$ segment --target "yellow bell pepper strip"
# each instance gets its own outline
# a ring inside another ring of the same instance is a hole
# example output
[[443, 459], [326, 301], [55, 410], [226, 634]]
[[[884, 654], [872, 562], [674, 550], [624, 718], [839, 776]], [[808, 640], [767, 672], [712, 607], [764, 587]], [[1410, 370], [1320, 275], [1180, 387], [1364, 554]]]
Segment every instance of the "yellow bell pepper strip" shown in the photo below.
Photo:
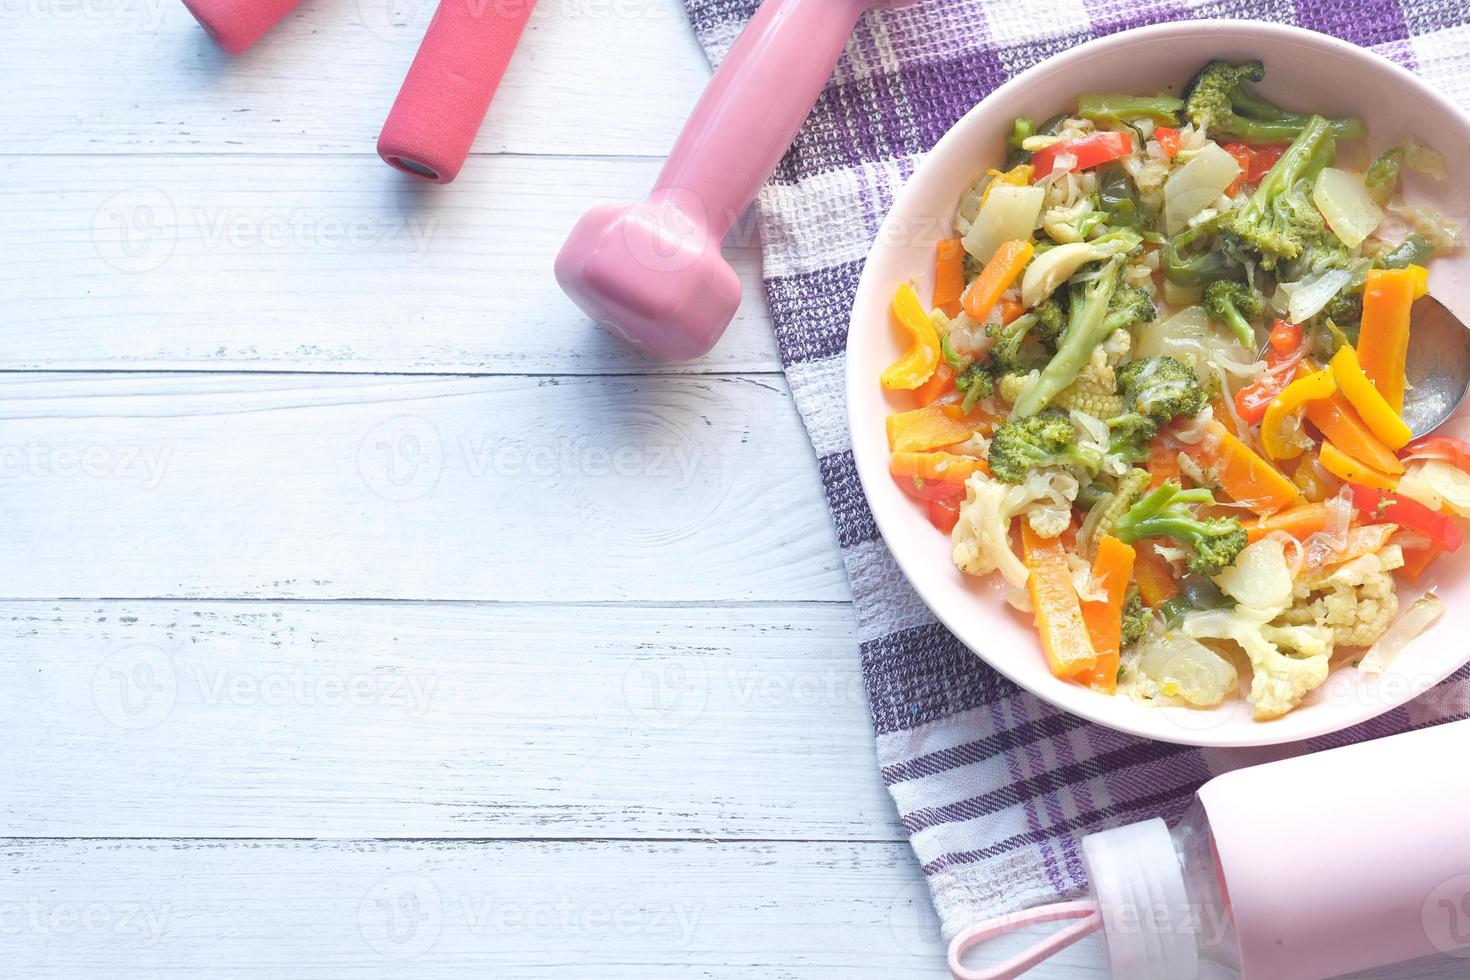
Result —
[[1004, 172], [991, 168], [987, 169], [987, 175], [991, 177], [982, 194], [981, 207], [985, 204], [992, 190], [998, 186], [1007, 186], [1024, 187], [1030, 185], [1035, 168], [1030, 164], [1020, 164]]
[[1412, 434], [1397, 412], [1374, 385], [1361, 368], [1356, 352], [1351, 346], [1344, 346], [1333, 357], [1330, 364], [1339, 389], [1368, 428], [1391, 450], [1399, 450], [1411, 440]]
[[933, 305], [952, 318], [958, 315], [962, 308], [961, 300], [965, 287], [964, 250], [961, 238], [951, 238], [938, 241], [936, 252], [936, 273]]
[[1104, 535], [1099, 540], [1091, 574], [1093, 588], [1106, 597], [1098, 600], [1082, 600], [1081, 608], [1091, 644], [1098, 656], [1096, 668], [1077, 676], [1076, 681], [1102, 693], [1111, 694], [1116, 692], [1122, 640], [1122, 620], [1127, 592], [1132, 576], [1136, 553], [1133, 547], [1110, 535]]
[[1386, 491], [1394, 491], [1397, 486], [1397, 478], [1374, 469], [1346, 454], [1330, 441], [1325, 441], [1322, 445], [1319, 454], [1319, 459], [1324, 468], [1333, 475], [1346, 482]]
[[1356, 351], [1362, 370], [1395, 413], [1402, 412], [1410, 325], [1411, 307], [1420, 284], [1428, 281], [1410, 268], [1369, 271], [1364, 289], [1360, 332]]
[[1301, 413], [1308, 403], [1327, 399], [1338, 390], [1331, 369], [1324, 369], [1297, 377], [1267, 407], [1261, 426], [1261, 442], [1268, 456], [1278, 460], [1292, 459], [1302, 454], [1304, 446], [1289, 439], [1288, 418], [1294, 413]]
[[886, 421], [890, 450], [894, 452], [926, 452], [967, 440], [985, 424], [982, 416], [966, 416], [961, 412], [950, 413], [944, 409], [960, 407], [935, 404], [906, 412], [891, 414]]
[[1099, 655], [1093, 648], [1067, 560], [1067, 551], [1060, 538], [1041, 538], [1026, 521], [1021, 521], [1023, 561], [1029, 570], [1028, 587], [1037, 629], [1048, 664], [1055, 677], [1066, 679], [1076, 677], [1097, 668]]
[[915, 390], [931, 378], [941, 360], [940, 339], [928, 313], [924, 309], [911, 285], [905, 283], [899, 289], [891, 306], [898, 324], [908, 334], [910, 346], [906, 354], [881, 374], [880, 381], [883, 387], [890, 390]]
[[1012, 240], [1001, 244], [982, 271], [963, 296], [964, 312], [978, 322], [986, 321], [1003, 293], [1016, 281], [1034, 253], [1034, 244], [1030, 241]]
[[1302, 493], [1306, 500], [1313, 503], [1324, 502], [1336, 494], [1339, 488], [1338, 482], [1322, 469], [1314, 456], [1306, 455], [1300, 457], [1291, 475], [1292, 481]]
[[1306, 417], [1324, 436], [1344, 452], [1376, 470], [1393, 475], [1402, 475], [1405, 467], [1389, 448], [1364, 424], [1340, 390], [1329, 398], [1307, 404]]
[[1262, 516], [1307, 502], [1296, 485], [1247, 445], [1233, 435], [1219, 421], [1212, 421], [1204, 438], [1198, 443], [1182, 444], [1180, 448], [1204, 470], [1212, 473], [1224, 491], [1233, 499]]

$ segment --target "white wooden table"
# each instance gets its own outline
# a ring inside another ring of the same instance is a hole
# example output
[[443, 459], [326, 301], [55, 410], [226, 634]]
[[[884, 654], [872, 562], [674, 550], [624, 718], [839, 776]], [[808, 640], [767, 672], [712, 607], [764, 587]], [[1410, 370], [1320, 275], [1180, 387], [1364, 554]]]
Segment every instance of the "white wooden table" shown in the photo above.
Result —
[[[922, 882], [876, 773], [845, 582], [811, 454], [779, 371], [751, 248], [733, 254], [749, 290], [740, 318], [712, 356], [692, 365], [653, 365], [595, 332], [557, 291], [548, 270], [560, 238], [587, 205], [641, 194], [708, 75], [675, 0], [544, 0], [459, 182], [441, 189], [410, 183], [378, 162], [372, 143], [433, 7], [429, 0], [310, 0], [252, 52], [232, 61], [215, 50], [176, 0], [1, 0], [0, 120], [11, 141], [0, 156], [0, 542], [0, 704], [4, 720], [0, 959], [6, 976], [267, 976], [942, 977], [940, 946]], [[1097, 947], [1084, 943], [1047, 972], [1054, 977], [1102, 977]], [[1451, 962], [1403, 976], [1460, 976]]]

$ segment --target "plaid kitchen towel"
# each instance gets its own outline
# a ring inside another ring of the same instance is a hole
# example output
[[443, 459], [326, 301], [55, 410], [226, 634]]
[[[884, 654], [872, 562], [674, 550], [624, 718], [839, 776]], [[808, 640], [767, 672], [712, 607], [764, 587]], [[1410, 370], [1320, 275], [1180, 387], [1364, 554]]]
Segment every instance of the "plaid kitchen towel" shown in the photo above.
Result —
[[[1198, 785], [1214, 773], [1270, 755], [1203, 751], [1130, 737], [1070, 716], [1025, 693], [990, 669], [934, 620], [888, 555], [859, 487], [845, 421], [843, 357], [849, 315], [866, 254], [893, 197], [921, 157], [960, 116], [1011, 75], [1090, 38], [1159, 21], [1212, 16], [1291, 22], [1362, 44], [1420, 73], [1463, 103], [1470, 104], [1470, 6], [1449, 0], [928, 0], [906, 10], [870, 12], [851, 41], [840, 66], [794, 146], [758, 201], [768, 297], [785, 372], [817, 455], [855, 599], [865, 679], [882, 771], [931, 888], [947, 936], [983, 917], [1054, 899], [1086, 885], [1077, 841], [1084, 834], [1127, 821], [1180, 814]], [[1470, 710], [1470, 669], [1440, 687], [1357, 730], [1306, 747], [1316, 748], [1467, 715]], [[759, 0], [683, 0], [712, 62], [728, 50]]]

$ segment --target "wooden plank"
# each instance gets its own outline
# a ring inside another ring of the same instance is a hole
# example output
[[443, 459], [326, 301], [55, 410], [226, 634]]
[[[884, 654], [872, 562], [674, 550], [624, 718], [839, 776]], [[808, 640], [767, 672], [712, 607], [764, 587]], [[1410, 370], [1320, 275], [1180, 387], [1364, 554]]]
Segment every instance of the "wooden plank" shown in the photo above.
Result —
[[846, 600], [848, 592], [816, 468], [783, 382], [775, 378], [653, 376], [645, 378], [462, 378], [317, 375], [21, 375], [0, 380], [0, 510], [6, 525], [6, 561], [0, 567], [0, 597], [377, 598], [571, 601]]
[[[245, 56], [231, 59], [216, 48], [175, 0], [80, 0], [74, 3], [21, 0], [5, 7], [8, 66], [3, 110], [9, 154], [122, 153], [162, 149], [198, 153], [373, 153], [378, 134], [436, 5], [432, 0], [355, 0], [303, 4]], [[475, 143], [476, 152], [664, 155], [710, 76], [676, 0], [542, 0]], [[56, 70], [63, 37], [66, 63], [87, 66], [85, 71]]]
[[[558, 289], [552, 275], [553, 259], [578, 216], [596, 203], [640, 198], [656, 179], [657, 161], [495, 157], [479, 161], [451, 186], [405, 185], [373, 157], [139, 156], [98, 160], [86, 157], [0, 157], [0, 183], [6, 188], [8, 221], [0, 222], [0, 248], [8, 257], [0, 271], [0, 370], [234, 370], [558, 374], [779, 370], [759, 276], [758, 234], [750, 221], [737, 228], [727, 255], [744, 283], [744, 303], [724, 339], [709, 356], [684, 365], [652, 361], [597, 329]], [[21, 72], [28, 81], [79, 73]]]
[[876, 769], [850, 607], [840, 604], [784, 604], [734, 607], [527, 606], [438, 603], [0, 602], [0, 706], [13, 735], [0, 760], [4, 833], [23, 836], [627, 837], [905, 839]]

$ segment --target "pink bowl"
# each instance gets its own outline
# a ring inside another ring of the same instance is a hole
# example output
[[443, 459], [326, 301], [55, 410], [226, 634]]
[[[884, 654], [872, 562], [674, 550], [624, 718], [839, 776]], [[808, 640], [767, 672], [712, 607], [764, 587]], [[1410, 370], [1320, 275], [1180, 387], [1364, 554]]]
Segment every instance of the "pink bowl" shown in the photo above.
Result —
[[[1028, 70], [992, 93], [955, 125], [926, 158], [897, 199], [869, 256], [854, 307], [847, 349], [847, 394], [849, 422], [858, 472], [881, 533], [904, 573], [937, 617], [986, 662], [1029, 691], [1075, 714], [1119, 730], [1170, 742], [1221, 747], [1276, 744], [1327, 734], [1370, 719], [1423, 693], [1470, 660], [1470, 548], [1441, 561], [1415, 588], [1399, 590], [1409, 600], [1430, 586], [1444, 599], [1447, 610], [1440, 622], [1403, 650], [1382, 677], [1373, 678], [1343, 667], [1296, 711], [1276, 721], [1254, 722], [1244, 701], [1233, 701], [1213, 710], [1147, 707], [1124, 697], [1108, 697], [1056, 679], [1047, 671], [1029, 618], [1004, 605], [997, 576], [982, 580], [960, 574], [951, 562], [949, 538], [931, 527], [921, 506], [908, 498], [889, 478], [885, 416], [912, 407], [908, 394], [883, 392], [877, 377], [902, 352], [889, 320], [888, 306], [899, 283], [913, 281], [922, 298], [932, 294], [935, 239], [949, 236], [959, 197], [976, 175], [1004, 158], [1003, 135], [1018, 114], [1043, 119], [1070, 106], [1082, 91], [1148, 92], [1178, 88], [1210, 57], [1261, 58], [1268, 69], [1262, 92], [1291, 108], [1361, 116], [1369, 128], [1369, 145], [1375, 153], [1410, 132], [1441, 151], [1450, 174], [1443, 184], [1413, 174], [1405, 180], [1405, 197], [1463, 221], [1464, 209], [1453, 189], [1470, 187], [1470, 119], [1445, 97], [1406, 70], [1349, 43], [1298, 28], [1240, 21], [1194, 21], [1138, 29], [1085, 43]], [[1470, 317], [1470, 256], [1463, 250], [1432, 265], [1431, 291], [1463, 320]], [[1470, 435], [1470, 417], [1463, 408], [1443, 431]]]

